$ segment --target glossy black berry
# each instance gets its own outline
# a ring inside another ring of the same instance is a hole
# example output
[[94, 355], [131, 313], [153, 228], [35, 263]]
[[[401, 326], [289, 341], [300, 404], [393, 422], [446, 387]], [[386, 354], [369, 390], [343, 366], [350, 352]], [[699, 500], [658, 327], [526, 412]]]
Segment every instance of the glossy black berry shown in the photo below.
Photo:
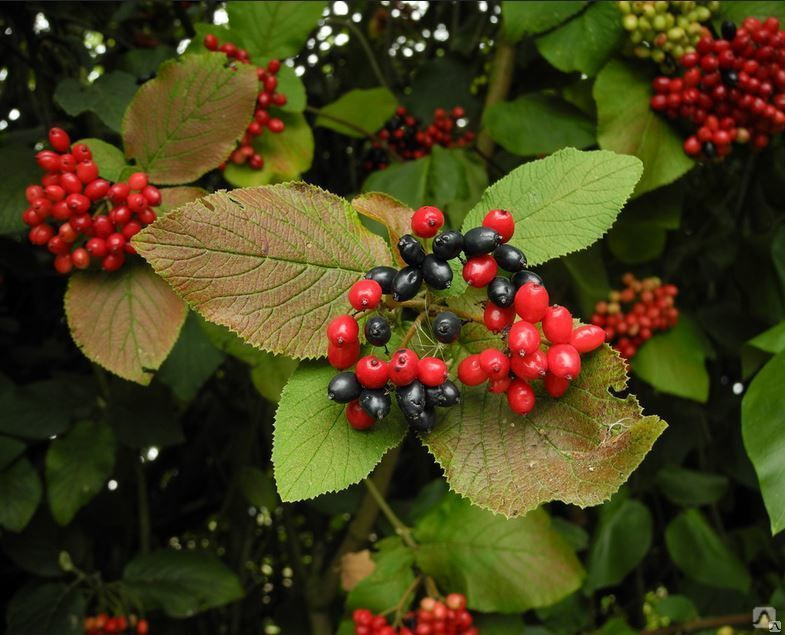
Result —
[[449, 264], [445, 261], [438, 258], [431, 254], [428, 254], [422, 264], [421, 269], [424, 282], [431, 288], [437, 290], [443, 290], [449, 288], [453, 279], [453, 272]]
[[497, 306], [504, 308], [510, 307], [514, 302], [515, 296], [517, 289], [513, 283], [506, 277], [496, 276], [489, 284], [487, 288], [487, 295], [489, 300]]
[[426, 405], [429, 407], [450, 407], [460, 403], [460, 392], [456, 385], [451, 380], [447, 380], [439, 386], [426, 388]]
[[528, 282], [532, 282], [539, 285], [543, 285], [543, 281], [541, 277], [532, 271], [524, 270], [525, 271], [520, 271], [512, 276], [511, 280], [517, 290]]
[[712, 159], [716, 157], [716, 148], [713, 142], [708, 141], [703, 144], [702, 149], [703, 153], [707, 158]]
[[426, 255], [422, 246], [418, 240], [410, 234], [405, 234], [399, 240], [397, 246], [402, 259], [409, 265], [417, 267], [422, 265]]
[[340, 372], [333, 377], [328, 386], [328, 397], [332, 400], [338, 403], [348, 403], [358, 398], [362, 389], [358, 381], [354, 372]]
[[468, 231], [464, 236], [464, 252], [468, 258], [479, 255], [493, 252], [501, 243], [501, 235], [493, 229], [482, 226], [476, 227]]
[[407, 418], [407, 422], [411, 428], [419, 432], [428, 433], [432, 431], [436, 425], [437, 419], [435, 410], [431, 408], [427, 408], [418, 415], [411, 418]]
[[526, 268], [527, 264], [527, 259], [523, 252], [519, 249], [508, 244], [504, 244], [496, 248], [493, 253], [493, 256], [500, 268], [511, 273], [515, 273]]
[[722, 80], [725, 85], [729, 87], [735, 87], [738, 82], [738, 74], [733, 70], [722, 69], [720, 72]]
[[390, 294], [392, 290], [392, 282], [398, 270], [392, 267], [386, 266], [378, 266], [369, 270], [365, 275], [365, 279], [370, 279], [376, 281], [381, 286], [383, 294]]
[[367, 319], [364, 329], [366, 340], [371, 344], [375, 346], [384, 346], [390, 339], [391, 335], [391, 331], [389, 323], [384, 317], [379, 316], [375, 316]]
[[432, 330], [437, 341], [444, 343], [451, 343], [458, 339], [461, 331], [461, 321], [455, 314], [449, 311], [445, 311], [437, 315], [432, 322]]
[[450, 260], [455, 258], [460, 254], [463, 249], [464, 242], [463, 235], [457, 231], [448, 231], [438, 234], [433, 240], [432, 247], [432, 251], [435, 256], [443, 260]]
[[399, 271], [393, 280], [392, 289], [392, 296], [395, 301], [400, 302], [408, 300], [414, 297], [419, 291], [422, 285], [423, 279], [422, 272], [417, 268], [413, 266], [409, 266]]
[[396, 393], [396, 400], [399, 407], [407, 420], [420, 416], [425, 409], [426, 405], [426, 390], [424, 385], [420, 381], [416, 380], [407, 385], [397, 388]]
[[384, 389], [365, 389], [360, 392], [359, 402], [362, 409], [368, 414], [378, 420], [382, 419], [389, 414], [391, 406], [391, 399]]
[[721, 28], [721, 35], [724, 40], [732, 41], [736, 37], [737, 28], [734, 22], [727, 20], [722, 23]]

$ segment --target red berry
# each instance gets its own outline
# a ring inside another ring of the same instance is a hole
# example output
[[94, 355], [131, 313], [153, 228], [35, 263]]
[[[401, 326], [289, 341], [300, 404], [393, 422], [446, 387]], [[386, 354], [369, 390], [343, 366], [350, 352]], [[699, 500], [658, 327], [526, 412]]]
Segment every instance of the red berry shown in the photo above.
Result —
[[479, 354], [479, 363], [482, 370], [490, 380], [497, 380], [507, 376], [510, 368], [510, 360], [503, 352], [497, 349], [486, 349]]
[[137, 622], [136, 631], [137, 635], [149, 635], [149, 622], [145, 619], [141, 619]]
[[84, 194], [92, 201], [95, 201], [104, 198], [110, 188], [110, 183], [104, 179], [98, 178], [87, 184], [84, 190]]
[[207, 34], [204, 38], [203, 42], [206, 49], [212, 51], [216, 51], [218, 47], [218, 41], [217, 37], [213, 34]]
[[82, 247], [80, 247], [73, 250], [70, 255], [73, 266], [79, 269], [85, 269], [89, 266], [90, 262], [90, 255], [86, 249]]
[[277, 59], [272, 59], [268, 62], [267, 69], [271, 74], [277, 74], [281, 66], [281, 62]]
[[702, 148], [701, 143], [698, 138], [694, 136], [689, 136], [685, 141], [683, 146], [686, 154], [690, 156], [696, 156], [700, 155]]
[[125, 203], [130, 192], [130, 187], [125, 183], [116, 183], [110, 187], [107, 193], [107, 196], [112, 203], [116, 205], [124, 204]]
[[131, 174], [127, 180], [128, 185], [130, 189], [136, 191], [140, 191], [144, 189], [148, 184], [148, 178], [146, 173], [142, 172], [138, 172]]
[[554, 398], [560, 398], [566, 391], [569, 387], [570, 383], [568, 379], [556, 376], [551, 373], [547, 373], [544, 379], [544, 386], [549, 395]]
[[388, 365], [389, 378], [396, 386], [404, 386], [408, 385], [418, 377], [419, 367], [420, 360], [416, 353], [409, 349], [400, 349], [394, 353]]
[[67, 193], [82, 193], [83, 185], [75, 173], [68, 173], [64, 173], [59, 176], [59, 183]]
[[96, 237], [105, 238], [112, 234], [114, 230], [113, 226], [110, 220], [107, 216], [98, 216], [93, 219], [93, 227]]
[[126, 243], [125, 237], [121, 233], [117, 232], [109, 235], [106, 239], [106, 244], [107, 248], [110, 253], [117, 253], [122, 251]]
[[488, 380], [487, 374], [483, 369], [480, 363], [480, 354], [474, 354], [466, 358], [460, 362], [457, 372], [458, 378], [462, 383], [468, 386], [476, 386]]
[[423, 238], [432, 238], [444, 224], [445, 221], [443, 213], [437, 208], [433, 206], [422, 206], [413, 215], [411, 219], [411, 227], [414, 234]]
[[32, 228], [28, 235], [31, 242], [36, 245], [45, 245], [54, 236], [54, 230], [51, 225], [44, 223]]
[[75, 242], [78, 237], [78, 233], [76, 231], [69, 222], [65, 222], [60, 226], [58, 230], [58, 234], [65, 242], [70, 243]]
[[267, 125], [270, 132], [277, 134], [283, 132], [285, 125], [283, 121], [279, 118], [273, 118], [269, 120]]
[[148, 185], [143, 188], [141, 193], [147, 201], [148, 205], [152, 206], [156, 206], [160, 205], [161, 201], [161, 194], [159, 189], [152, 185]]
[[116, 225], [122, 226], [129, 222], [132, 217], [132, 213], [128, 206], [120, 206], [113, 209], [109, 212], [109, 217], [112, 223]]
[[448, 376], [447, 366], [443, 360], [432, 357], [424, 357], [419, 361], [418, 368], [418, 380], [426, 386], [433, 387], [439, 386], [447, 380]]
[[360, 351], [360, 344], [358, 339], [347, 345], [339, 347], [331, 343], [328, 343], [328, 362], [335, 368], [339, 370], [344, 370], [355, 364], [359, 357]]
[[60, 169], [64, 172], [72, 173], [76, 171], [76, 161], [74, 157], [69, 153], [60, 156]]
[[63, 221], [68, 220], [71, 216], [71, 211], [67, 204], [65, 199], [54, 204], [52, 211], [52, 215], [55, 219]]
[[381, 300], [382, 293], [382, 289], [378, 282], [373, 280], [363, 279], [353, 284], [348, 294], [349, 301], [353, 308], [360, 311], [376, 308]]
[[486, 327], [492, 332], [496, 333], [511, 325], [514, 321], [516, 316], [514, 306], [505, 308], [499, 307], [491, 302], [487, 302], [484, 312], [483, 320]]
[[514, 354], [511, 359], [511, 371], [518, 377], [525, 380], [533, 380], [542, 378], [547, 371], [547, 356], [542, 350], [537, 350], [523, 357]]
[[55, 184], [47, 186], [43, 191], [46, 198], [52, 202], [55, 203], [62, 201], [66, 196], [66, 191], [59, 185]]
[[534, 352], [539, 348], [541, 339], [538, 329], [532, 324], [526, 321], [518, 321], [511, 326], [508, 336], [508, 345], [513, 355], [523, 356]]
[[365, 356], [358, 361], [356, 366], [355, 373], [359, 382], [363, 387], [371, 389], [378, 389], [383, 387], [387, 384], [389, 376], [388, 371], [388, 363], [374, 356]]
[[32, 203], [37, 200], [44, 197], [44, 189], [39, 185], [31, 185], [26, 188], [25, 193], [26, 198], [29, 203]]
[[108, 252], [105, 240], [103, 238], [93, 237], [88, 240], [86, 244], [86, 249], [89, 253], [91, 255], [96, 258], [103, 258]]
[[71, 153], [74, 157], [77, 162], [87, 161], [92, 159], [92, 154], [89, 147], [85, 144], [75, 144], [71, 149]]
[[71, 217], [69, 222], [76, 231], [87, 235], [92, 229], [92, 217], [88, 214], [82, 214], [80, 215], [75, 215]]
[[360, 405], [358, 399], [348, 403], [345, 409], [345, 415], [351, 427], [356, 430], [365, 430], [369, 428], [375, 423], [376, 419], [364, 411]]
[[540, 322], [544, 316], [549, 304], [549, 296], [547, 291], [544, 286], [531, 282], [527, 282], [517, 291], [514, 304], [517, 313], [522, 319], [532, 323]]
[[547, 355], [549, 372], [555, 376], [571, 380], [575, 378], [579, 375], [581, 366], [580, 356], [577, 350], [572, 346], [568, 344], [554, 344], [548, 351]]
[[[121, 232], [128, 242], [135, 235], [141, 231], [142, 227], [141, 223], [137, 221], [131, 220], [122, 228]], [[131, 246], [127, 243], [126, 244], [126, 249]]]
[[135, 192], [128, 195], [127, 200], [127, 205], [133, 213], [138, 213], [147, 208], [148, 203], [146, 198], [140, 193]]
[[146, 208], [137, 214], [139, 221], [144, 225], [148, 225], [155, 221], [157, 217], [156, 213], [150, 208]]
[[67, 196], [66, 203], [73, 214], [79, 215], [87, 213], [90, 209], [91, 203], [89, 198], [82, 194], [72, 193]]
[[45, 150], [37, 153], [35, 158], [38, 165], [43, 169], [49, 172], [52, 172], [60, 169], [60, 158], [58, 154], [49, 150]]
[[349, 315], [340, 315], [332, 319], [327, 328], [327, 336], [329, 341], [334, 345], [340, 347], [351, 343], [358, 340], [359, 331], [359, 327], [355, 318]]
[[584, 325], [576, 328], [572, 333], [569, 342], [579, 353], [586, 353], [594, 350], [600, 346], [605, 340], [605, 331], [598, 326], [592, 325]]
[[51, 254], [61, 254], [68, 253], [70, 249], [70, 245], [63, 240], [60, 236], [55, 235], [48, 240], [47, 247]]
[[483, 221], [483, 226], [493, 229], [500, 235], [503, 243], [508, 242], [514, 234], [515, 228], [515, 222], [512, 214], [506, 210], [494, 209], [487, 213]]
[[41, 218], [45, 218], [49, 216], [52, 210], [52, 203], [47, 199], [39, 198], [32, 204], [32, 208]]
[[571, 313], [564, 307], [557, 305], [553, 305], [547, 309], [542, 320], [542, 326], [545, 337], [553, 344], [565, 344], [569, 342], [572, 334], [573, 326], [573, 321]]
[[496, 379], [490, 379], [488, 386], [488, 391], [495, 394], [506, 392], [513, 378], [507, 376]]
[[50, 144], [57, 152], [68, 152], [71, 144], [70, 138], [67, 132], [60, 128], [54, 127], [49, 130], [48, 136]]
[[373, 619], [373, 615], [370, 610], [361, 608], [354, 611], [352, 617], [355, 624], [358, 625], [366, 626], [370, 625]]
[[520, 379], [516, 379], [511, 382], [507, 392], [507, 398], [510, 409], [517, 414], [527, 414], [533, 410], [535, 403], [535, 396], [534, 392], [528, 383]]
[[69, 254], [61, 254], [55, 257], [54, 262], [54, 267], [58, 273], [65, 275], [72, 271], [73, 265]]
[[77, 176], [83, 184], [88, 184], [98, 178], [99, 174], [98, 166], [91, 160], [87, 160], [78, 163], [76, 167], [76, 172]]
[[498, 265], [495, 259], [489, 254], [483, 254], [469, 259], [464, 265], [462, 274], [465, 281], [471, 286], [480, 288], [487, 286], [496, 275], [498, 271]]

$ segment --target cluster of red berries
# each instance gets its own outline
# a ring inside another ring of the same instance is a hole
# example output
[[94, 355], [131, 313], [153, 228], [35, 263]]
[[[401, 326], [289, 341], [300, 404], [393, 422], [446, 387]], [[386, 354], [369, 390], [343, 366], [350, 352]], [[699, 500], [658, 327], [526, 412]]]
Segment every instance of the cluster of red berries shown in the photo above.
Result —
[[677, 287], [672, 284], [663, 284], [659, 278], [653, 277], [639, 280], [631, 273], [627, 273], [622, 278], [625, 288], [620, 291], [612, 291], [607, 301], [598, 302], [591, 320], [592, 324], [604, 329], [606, 340], [624, 357], [631, 360], [638, 348], [656, 332], [669, 330], [677, 324], [679, 313], [674, 300], [678, 293]]
[[138, 618], [134, 615], [124, 616], [110, 616], [105, 613], [101, 613], [95, 616], [89, 616], [84, 619], [84, 629], [85, 635], [111, 635], [115, 634], [138, 635], [147, 635], [149, 632], [149, 624], [147, 620], [143, 618]]
[[[285, 124], [281, 118], [271, 116], [269, 110], [271, 106], [281, 107], [285, 105], [287, 101], [286, 95], [277, 91], [278, 85], [277, 74], [282, 66], [279, 60], [271, 59], [265, 67], [257, 67], [257, 76], [260, 86], [255, 108], [254, 116], [249, 124], [243, 137], [229, 159], [233, 164], [241, 165], [247, 163], [252, 169], [261, 170], [264, 165], [264, 159], [253, 147], [253, 139], [262, 134], [266, 129], [275, 134], [283, 132], [285, 128]], [[216, 35], [209, 34], [204, 37], [204, 45], [208, 50], [222, 52], [230, 59], [246, 64], [251, 63], [250, 57], [246, 49], [239, 49], [235, 44], [228, 42], [220, 45]]]
[[382, 129], [376, 133], [376, 138], [363, 158], [363, 168], [368, 172], [387, 168], [390, 163], [390, 151], [405, 161], [418, 159], [430, 154], [432, 147], [436, 145], [447, 148], [454, 147], [464, 147], [473, 141], [475, 135], [471, 130], [461, 133], [457, 122], [466, 116], [463, 107], [457, 106], [448, 111], [443, 108], [435, 108], [433, 121], [426, 125], [407, 111], [405, 107], [398, 105], [395, 115], [387, 121]]
[[651, 100], [651, 107], [673, 119], [679, 118], [688, 121], [694, 132], [684, 141], [684, 150], [689, 156], [722, 157], [730, 153], [734, 142], [742, 144], [750, 141], [755, 149], [767, 147], [771, 136], [785, 131], [785, 34], [776, 18], [768, 18], [763, 22], [749, 16], [738, 30], [732, 22], [722, 23], [722, 38], [703, 37], [697, 42], [696, 51], [681, 56], [680, 63], [685, 70], [680, 78], [658, 77], [652, 82], [655, 93]]
[[23, 222], [30, 227], [29, 238], [33, 244], [46, 247], [55, 256], [54, 267], [60, 274], [68, 274], [74, 269], [87, 269], [93, 261], [100, 261], [103, 269], [109, 272], [117, 270], [125, 263], [125, 253], [136, 253], [130, 242], [133, 236], [156, 219], [156, 214], [151, 208], [161, 204], [161, 194], [157, 188], [148, 184], [147, 174], [140, 172], [132, 174], [126, 182], [111, 183], [99, 176], [99, 167], [93, 160], [89, 147], [84, 144], [71, 144], [68, 134], [60, 128], [50, 128], [48, 136], [53, 150], [44, 150], [36, 154], [37, 164], [46, 171], [40, 183], [26, 187], [26, 197], [30, 206], [22, 215]]
[[403, 618], [401, 626], [390, 625], [385, 615], [375, 615], [368, 609], [358, 609], [353, 612], [353, 619], [356, 635], [479, 635], [479, 629], [473, 625], [472, 615], [466, 609], [466, 599], [464, 595], [456, 593], [450, 593], [443, 602], [431, 597], [425, 597], [420, 602], [418, 610], [407, 613]]

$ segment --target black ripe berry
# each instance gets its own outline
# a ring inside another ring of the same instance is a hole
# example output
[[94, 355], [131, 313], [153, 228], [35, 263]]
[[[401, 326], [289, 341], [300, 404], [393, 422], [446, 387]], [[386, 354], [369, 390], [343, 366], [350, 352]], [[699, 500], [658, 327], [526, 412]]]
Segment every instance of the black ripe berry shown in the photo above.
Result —
[[467, 257], [471, 258], [475, 256], [492, 252], [501, 244], [501, 236], [494, 230], [490, 228], [481, 226], [469, 230], [464, 236], [464, 251]]
[[731, 41], [735, 38], [737, 30], [736, 25], [731, 21], [727, 20], [722, 23], [721, 28], [721, 32], [723, 40]]
[[515, 296], [517, 290], [514, 284], [508, 278], [497, 276], [489, 284], [487, 288], [487, 295], [490, 301], [497, 306], [503, 308], [511, 307], [514, 302]]
[[453, 271], [447, 262], [430, 254], [425, 257], [421, 268], [424, 281], [431, 289], [442, 290], [449, 288], [453, 278]]
[[419, 267], [423, 263], [426, 254], [420, 242], [413, 235], [407, 234], [401, 237], [398, 242], [398, 250], [403, 260], [410, 266]]
[[365, 389], [360, 392], [359, 402], [362, 409], [369, 415], [380, 421], [389, 414], [391, 406], [391, 399], [384, 389]]
[[524, 269], [527, 265], [527, 259], [521, 250], [505, 243], [494, 250], [493, 255], [500, 268], [511, 273], [515, 273]]
[[408, 385], [400, 387], [396, 390], [396, 400], [400, 409], [407, 420], [414, 419], [420, 416], [426, 407], [426, 388], [419, 380], [415, 380]]
[[732, 88], [736, 86], [738, 82], [738, 74], [733, 70], [724, 69], [720, 71], [720, 72], [723, 83], [727, 86]]
[[511, 280], [517, 290], [528, 282], [532, 282], [543, 287], [543, 281], [541, 277], [532, 271], [525, 270], [517, 273], [512, 276]]
[[426, 388], [426, 404], [428, 408], [437, 407], [450, 407], [460, 403], [460, 392], [456, 385], [451, 380], [447, 380], [442, 384], [435, 387], [430, 387]]
[[328, 386], [328, 398], [339, 403], [348, 403], [358, 398], [362, 389], [356, 377], [354, 372], [341, 372], [333, 377]]
[[386, 266], [378, 266], [369, 270], [365, 275], [365, 279], [375, 280], [381, 287], [383, 294], [390, 294], [392, 291], [392, 282], [398, 270], [392, 267]]
[[702, 147], [703, 153], [707, 158], [712, 159], [717, 157], [716, 148], [713, 142], [707, 140]]
[[436, 425], [437, 421], [436, 413], [433, 408], [427, 408], [415, 417], [407, 418], [407, 421], [411, 428], [419, 432], [428, 433], [432, 431]]
[[463, 235], [457, 231], [448, 231], [439, 234], [433, 239], [432, 248], [433, 254], [438, 258], [445, 260], [450, 260], [457, 257], [463, 249]]
[[390, 339], [391, 335], [391, 331], [389, 323], [384, 317], [379, 316], [375, 316], [367, 319], [364, 329], [366, 340], [371, 344], [375, 346], [384, 346]]
[[399, 271], [393, 280], [392, 289], [392, 296], [395, 301], [400, 302], [408, 300], [414, 297], [419, 291], [422, 285], [423, 279], [421, 271], [412, 265]]
[[449, 311], [445, 311], [436, 316], [432, 323], [432, 330], [436, 339], [440, 342], [445, 343], [451, 343], [458, 339], [461, 331], [461, 323], [459, 318], [453, 313]]

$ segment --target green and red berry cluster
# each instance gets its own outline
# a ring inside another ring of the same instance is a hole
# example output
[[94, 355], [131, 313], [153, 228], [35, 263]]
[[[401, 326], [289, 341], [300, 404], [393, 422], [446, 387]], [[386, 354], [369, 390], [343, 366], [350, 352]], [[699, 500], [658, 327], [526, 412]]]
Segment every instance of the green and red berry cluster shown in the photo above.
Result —
[[[267, 130], [271, 133], [278, 134], [284, 131], [285, 127], [284, 121], [278, 117], [272, 117], [269, 111], [271, 106], [282, 107], [287, 103], [287, 96], [278, 90], [278, 82], [277, 75], [281, 67], [280, 61], [272, 58], [265, 67], [257, 67], [257, 77], [260, 87], [255, 107], [254, 115], [237, 147], [230, 156], [229, 161], [238, 165], [246, 164], [253, 169], [260, 170], [264, 167], [264, 158], [253, 148], [253, 140]], [[252, 63], [247, 50], [238, 48], [235, 44], [228, 42], [221, 44], [215, 35], [209, 34], [204, 37], [204, 45], [208, 50], [222, 52], [230, 59], [246, 64]]]
[[626, 273], [622, 279], [625, 289], [612, 291], [607, 301], [598, 302], [591, 320], [592, 324], [604, 329], [606, 340], [624, 357], [631, 360], [640, 346], [658, 332], [666, 331], [674, 327], [678, 322], [679, 312], [675, 305], [675, 298], [678, 294], [678, 288], [672, 284], [663, 284], [659, 278], [651, 277], [639, 280], [631, 273]]
[[85, 635], [112, 635], [116, 634], [127, 635], [146, 635], [150, 632], [148, 621], [143, 618], [139, 618], [133, 614], [128, 616], [110, 616], [105, 613], [99, 613], [98, 615], [85, 617], [84, 622], [84, 631]]
[[109, 272], [118, 270], [125, 262], [126, 254], [136, 253], [130, 242], [133, 236], [157, 218], [152, 208], [161, 205], [161, 192], [149, 183], [147, 175], [142, 172], [131, 174], [126, 182], [111, 183], [102, 178], [88, 146], [80, 143], [72, 145], [68, 134], [62, 128], [50, 128], [48, 136], [53, 150], [42, 150], [36, 154], [36, 162], [46, 173], [38, 184], [28, 186], [25, 193], [29, 206], [22, 215], [23, 222], [30, 227], [29, 240], [35, 245], [44, 246], [55, 256], [54, 267], [60, 274], [68, 274], [74, 269], [88, 269], [93, 261], [101, 264], [102, 269]]
[[400, 625], [390, 625], [385, 615], [374, 615], [370, 610], [362, 608], [355, 610], [352, 615], [355, 635], [477, 635], [481, 632], [473, 623], [473, 617], [466, 608], [466, 599], [464, 595], [456, 593], [450, 593], [443, 602], [432, 597], [426, 597], [421, 600], [418, 609], [405, 614]]
[[389, 166], [391, 160], [390, 153], [404, 160], [414, 160], [427, 156], [435, 145], [446, 148], [455, 147], [464, 147], [474, 140], [474, 132], [470, 131], [461, 132], [458, 122], [466, 117], [463, 107], [457, 106], [448, 111], [443, 108], [435, 109], [432, 121], [426, 125], [418, 118], [409, 113], [405, 107], [398, 105], [395, 115], [387, 121], [382, 129], [376, 133], [375, 139], [363, 159], [363, 167], [367, 172], [383, 169]]
[[629, 53], [639, 58], [650, 59], [665, 69], [674, 69], [677, 60], [687, 53], [693, 51], [700, 38], [708, 33], [707, 25], [719, 7], [718, 0], [704, 1], [669, 1], [661, 0], [633, 1], [623, 0], [617, 3], [622, 15], [622, 23], [628, 34], [628, 42], [626, 47]]
[[767, 146], [771, 137], [785, 131], [785, 34], [776, 18], [769, 18], [762, 22], [755, 18], [746, 18], [739, 29], [730, 21], [722, 24], [722, 38], [702, 37], [697, 44], [696, 51], [683, 55], [679, 61], [685, 72], [679, 77], [657, 77], [653, 83], [654, 93], [650, 107], [672, 119], [685, 120], [693, 133], [684, 141], [684, 150], [691, 157], [721, 158], [731, 152], [733, 143], [751, 143], [756, 150]]

